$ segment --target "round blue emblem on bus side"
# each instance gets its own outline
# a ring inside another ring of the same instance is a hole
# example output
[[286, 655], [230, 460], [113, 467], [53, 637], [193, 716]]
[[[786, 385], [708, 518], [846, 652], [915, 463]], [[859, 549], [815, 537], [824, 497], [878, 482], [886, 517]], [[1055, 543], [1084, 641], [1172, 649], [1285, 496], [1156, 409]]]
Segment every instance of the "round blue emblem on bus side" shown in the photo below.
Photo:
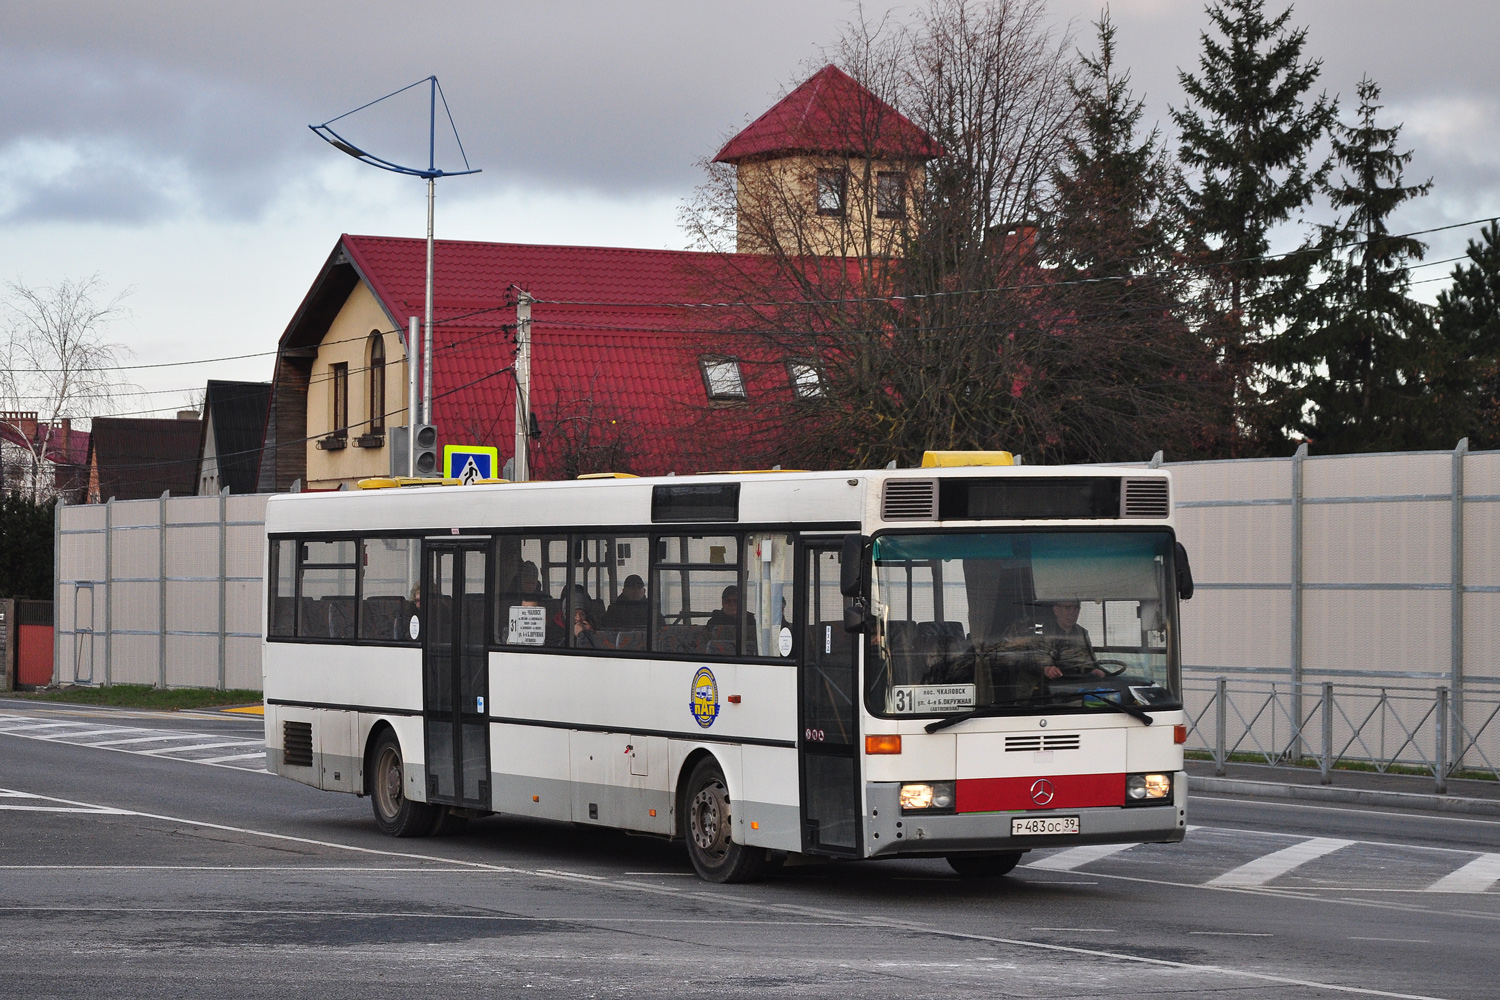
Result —
[[692, 682], [690, 710], [701, 727], [708, 728], [713, 724], [719, 711], [719, 702], [716, 682], [712, 671], [704, 666], [696, 672]]

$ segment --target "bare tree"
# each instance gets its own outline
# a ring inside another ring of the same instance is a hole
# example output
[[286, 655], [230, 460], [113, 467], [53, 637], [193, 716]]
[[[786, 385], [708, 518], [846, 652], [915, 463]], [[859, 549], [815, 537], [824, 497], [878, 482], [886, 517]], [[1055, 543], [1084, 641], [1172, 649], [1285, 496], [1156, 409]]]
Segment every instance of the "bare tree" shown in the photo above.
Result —
[[[830, 55], [864, 90], [824, 116], [817, 155], [714, 166], [683, 220], [700, 247], [724, 249], [732, 225], [740, 255], [722, 254], [704, 273], [723, 298], [739, 304], [724, 321], [741, 335], [730, 340], [768, 391], [746, 413], [757, 459], [816, 466], [910, 461], [929, 448], [1011, 448], [1039, 458], [1057, 455], [1062, 441], [1061, 400], [1047, 373], [1081, 350], [1045, 293], [1048, 278], [1034, 250], [1035, 219], [1076, 121], [1071, 39], [1051, 31], [1043, 0], [936, 0], [904, 24], [858, 18]], [[836, 168], [844, 172], [847, 195], [843, 211], [829, 211], [820, 184]], [[797, 390], [796, 371], [816, 371]]]
[[0, 397], [6, 409], [0, 416], [0, 435], [13, 453], [19, 455], [20, 484], [33, 500], [56, 493], [57, 480], [48, 481], [48, 473], [71, 458], [65, 433], [69, 421], [88, 418], [106, 407], [120, 384], [117, 368], [128, 349], [107, 339], [107, 327], [122, 314], [123, 292], [100, 305], [102, 283], [97, 275], [82, 280], [64, 279], [54, 286], [34, 287], [16, 281], [8, 284], [9, 300], [5, 305], [5, 364], [0, 373]]

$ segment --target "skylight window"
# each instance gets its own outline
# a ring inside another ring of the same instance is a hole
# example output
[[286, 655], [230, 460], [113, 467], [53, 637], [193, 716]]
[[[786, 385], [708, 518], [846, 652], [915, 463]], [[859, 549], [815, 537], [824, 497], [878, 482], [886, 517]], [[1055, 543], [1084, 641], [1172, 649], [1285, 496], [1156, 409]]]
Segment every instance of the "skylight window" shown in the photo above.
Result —
[[744, 399], [746, 395], [742, 373], [737, 359], [704, 359], [701, 364], [709, 399]]

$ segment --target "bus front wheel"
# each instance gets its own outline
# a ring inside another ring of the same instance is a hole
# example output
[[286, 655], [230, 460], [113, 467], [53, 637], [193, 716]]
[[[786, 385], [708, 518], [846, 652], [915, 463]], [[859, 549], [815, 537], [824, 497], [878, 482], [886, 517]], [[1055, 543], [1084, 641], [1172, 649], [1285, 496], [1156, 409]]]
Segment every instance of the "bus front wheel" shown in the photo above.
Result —
[[947, 863], [959, 875], [970, 877], [1000, 877], [1009, 873], [1017, 866], [1023, 851], [977, 854], [958, 854], [945, 856]]
[[371, 800], [375, 819], [380, 830], [389, 836], [404, 837], [424, 836], [431, 832], [441, 817], [436, 808], [428, 804], [409, 800], [404, 793], [404, 765], [399, 741], [394, 732], [386, 729], [377, 740], [371, 754], [372, 766]]
[[731, 804], [722, 770], [714, 760], [706, 758], [695, 766], [688, 780], [685, 801], [684, 831], [689, 855], [695, 869], [703, 880], [718, 883], [736, 883], [757, 880], [775, 865], [766, 849], [747, 846], [733, 841]]

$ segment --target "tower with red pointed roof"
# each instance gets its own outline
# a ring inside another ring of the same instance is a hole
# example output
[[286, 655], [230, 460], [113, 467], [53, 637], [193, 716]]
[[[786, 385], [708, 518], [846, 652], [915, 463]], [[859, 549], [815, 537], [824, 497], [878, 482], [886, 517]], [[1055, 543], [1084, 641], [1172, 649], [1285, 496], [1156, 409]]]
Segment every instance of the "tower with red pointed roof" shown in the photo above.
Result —
[[811, 256], [898, 255], [913, 197], [923, 189], [927, 161], [943, 155], [943, 148], [926, 132], [837, 67], [828, 64], [727, 142], [714, 160], [735, 166], [738, 252]]

